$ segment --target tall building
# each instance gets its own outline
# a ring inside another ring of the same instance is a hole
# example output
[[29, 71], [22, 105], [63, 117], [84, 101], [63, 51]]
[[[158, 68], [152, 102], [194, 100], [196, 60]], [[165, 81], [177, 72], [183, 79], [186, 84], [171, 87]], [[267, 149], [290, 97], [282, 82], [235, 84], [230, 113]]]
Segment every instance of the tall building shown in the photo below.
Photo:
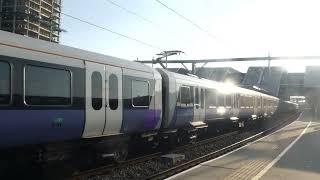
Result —
[[61, 4], [61, 0], [0, 0], [0, 29], [3, 30], [23, 35], [35, 38], [53, 42], [58, 43], [59, 41], [60, 26]]

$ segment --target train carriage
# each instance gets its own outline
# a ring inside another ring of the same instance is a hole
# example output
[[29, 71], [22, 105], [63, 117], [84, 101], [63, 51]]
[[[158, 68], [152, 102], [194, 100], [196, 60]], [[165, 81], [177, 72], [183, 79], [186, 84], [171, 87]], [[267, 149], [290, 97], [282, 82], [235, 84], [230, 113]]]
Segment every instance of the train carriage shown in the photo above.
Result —
[[[126, 155], [127, 145], [132, 139], [136, 140], [157, 141], [165, 139], [170, 135], [177, 137], [183, 135], [190, 139], [196, 138], [199, 132], [205, 132], [209, 126], [221, 121], [228, 126], [233, 123], [243, 127], [244, 121], [258, 119], [271, 116], [276, 112], [279, 102], [278, 98], [258, 92], [219, 82], [212, 81], [192, 76], [183, 75], [160, 69], [155, 69], [139, 63], [47, 42], [0, 31], [0, 137], [0, 149], [6, 149], [12, 147], [20, 151], [26, 148], [32, 149], [32, 152], [43, 153], [47, 146], [54, 147], [55, 152], [46, 156], [47, 159], [59, 159], [65, 156], [66, 152], [73, 152], [84, 146], [103, 157], [112, 156], [121, 160]], [[68, 148], [65, 152], [66, 143]]]
[[29, 145], [36, 145], [85, 139], [87, 143], [91, 138], [93, 144], [97, 143], [96, 137], [106, 137], [122, 136], [133, 134], [139, 134], [145, 137], [154, 136], [161, 125], [162, 109], [161, 75], [151, 67], [145, 65], [94, 53], [56, 44], [29, 38], [5, 32], [0, 32], [0, 66], [1, 70], [0, 107], [0, 133], [1, 137], [0, 146], [5, 147]]
[[207, 127], [204, 122], [205, 116], [204, 102], [205, 104], [205, 98], [204, 94], [205, 90], [205, 85], [200, 82], [199, 79], [194, 78], [190, 78], [182, 75], [170, 72], [162, 69], [158, 69], [162, 76], [163, 80], [162, 84], [163, 88], [162, 92], [164, 93], [163, 100], [163, 110], [164, 112], [162, 122], [162, 133], [177, 133], [178, 129], [182, 129], [189, 130], [194, 128], [198, 129]]

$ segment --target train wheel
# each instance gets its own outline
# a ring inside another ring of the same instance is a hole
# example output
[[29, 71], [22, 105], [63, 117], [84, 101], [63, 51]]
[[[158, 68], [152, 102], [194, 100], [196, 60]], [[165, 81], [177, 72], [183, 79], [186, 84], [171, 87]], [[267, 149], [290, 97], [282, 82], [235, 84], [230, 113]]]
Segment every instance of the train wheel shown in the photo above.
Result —
[[245, 128], [245, 121], [239, 121], [238, 124], [238, 128]]
[[113, 154], [113, 160], [117, 163], [121, 163], [125, 162], [126, 158], [127, 160], [128, 154], [128, 147], [124, 145], [122, 146], [121, 146], [115, 149], [114, 153]]

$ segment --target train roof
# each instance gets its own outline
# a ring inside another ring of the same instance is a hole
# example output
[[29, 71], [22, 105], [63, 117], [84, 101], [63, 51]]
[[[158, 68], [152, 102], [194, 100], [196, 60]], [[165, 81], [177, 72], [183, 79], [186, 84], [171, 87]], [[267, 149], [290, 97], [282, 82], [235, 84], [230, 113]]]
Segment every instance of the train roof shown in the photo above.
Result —
[[31, 60], [38, 60], [40, 61], [46, 58], [47, 62], [62, 64], [79, 66], [82, 65], [83, 67], [83, 61], [87, 61], [115, 66], [142, 71], [148, 72], [152, 73], [154, 69], [149, 66], [139, 63], [110, 56], [92, 52], [54, 43], [36, 39], [4, 31], [0, 31], [0, 53], [1, 55], [19, 58], [27, 58]]
[[185, 75], [177, 73], [162, 69], [159, 69], [162, 71], [166, 73], [172, 77], [185, 81], [191, 82], [198, 85], [202, 87], [210, 88], [211, 87], [216, 89], [219, 91], [226, 93], [239, 92], [244, 94], [253, 95], [260, 95], [266, 97], [277, 99], [279, 98], [273, 96], [256, 91], [240, 87], [232, 84], [221, 82], [219, 82], [207, 79], [202, 78], [195, 76]]

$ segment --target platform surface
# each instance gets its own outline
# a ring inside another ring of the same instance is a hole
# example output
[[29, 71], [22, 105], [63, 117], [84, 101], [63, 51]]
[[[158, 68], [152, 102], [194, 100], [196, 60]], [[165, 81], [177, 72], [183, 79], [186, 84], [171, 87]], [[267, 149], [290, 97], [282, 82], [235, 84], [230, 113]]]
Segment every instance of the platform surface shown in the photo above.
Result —
[[315, 119], [309, 114], [311, 113], [304, 112], [296, 121], [272, 134], [253, 143], [219, 158], [203, 163], [191, 169], [167, 179], [182, 180], [196, 180], [229, 179], [260, 179], [264, 180], [275, 179], [288, 179], [292, 180], [299, 179], [320, 179], [320, 120]]

